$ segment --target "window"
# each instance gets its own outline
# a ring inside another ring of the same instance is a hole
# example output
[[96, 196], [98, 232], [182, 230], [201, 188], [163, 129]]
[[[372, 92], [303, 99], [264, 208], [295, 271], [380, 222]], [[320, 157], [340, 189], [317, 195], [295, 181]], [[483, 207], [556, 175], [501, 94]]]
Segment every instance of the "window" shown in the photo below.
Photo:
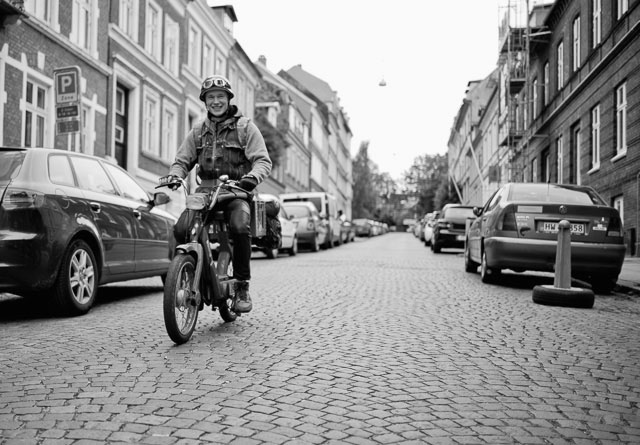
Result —
[[616, 119], [616, 155], [622, 155], [626, 153], [626, 110], [627, 105], [626, 90], [626, 81], [616, 89]]
[[94, 159], [87, 158], [76, 156], [69, 156], [77, 177], [79, 187], [83, 189], [101, 193], [106, 193], [116, 195], [117, 193], [112, 183], [107, 174], [98, 161]]
[[538, 82], [537, 78], [535, 78], [532, 83], [532, 119], [535, 120], [535, 119], [538, 115]]
[[600, 106], [596, 105], [591, 111], [591, 169], [593, 170], [599, 168], [600, 164]]
[[543, 150], [542, 155], [541, 170], [542, 168], [541, 175], [541, 180], [545, 182], [550, 182], [550, 156], [549, 149], [548, 147]]
[[559, 91], [563, 88], [564, 84], [564, 70], [563, 61], [564, 57], [563, 42], [560, 42], [557, 47], [557, 90]]
[[622, 195], [613, 198], [613, 201], [612, 206], [619, 212], [621, 220], [624, 222], [624, 199]]
[[19, 3], [24, 3], [24, 7], [25, 11], [35, 18], [45, 23], [55, 30], [59, 30], [58, 17], [59, 0], [28, 0], [30, 1], [21, 2]]
[[550, 97], [550, 78], [549, 73], [550, 75], [549, 67], [549, 63], [548, 61], [544, 64], [543, 73], [543, 92], [544, 90], [543, 96], [544, 106], [548, 105]]
[[617, 15], [617, 19], [620, 19], [628, 10], [628, 0], [615, 0], [617, 1], [616, 6]]
[[581, 67], [580, 56], [580, 18], [579, 16], [574, 19], [573, 24], [573, 57], [572, 61], [573, 61], [572, 67], [573, 71], [577, 71]]
[[210, 39], [205, 37], [203, 45], [203, 61], [202, 59], [203, 67], [203, 76], [209, 76], [215, 73], [214, 69], [215, 63], [215, 51], [214, 46]]
[[563, 182], [563, 166], [564, 168], [563, 161], [563, 137], [559, 136], [556, 141], [557, 164], [557, 183], [562, 184]]
[[118, 24], [121, 30], [135, 42], [138, 42], [138, 16], [139, 0], [119, 0], [119, 11]]
[[71, 186], [75, 186], [73, 173], [67, 155], [53, 155], [48, 157], [49, 177], [52, 183], [57, 184]]
[[144, 203], [149, 203], [149, 197], [145, 191], [126, 173], [120, 168], [114, 165], [104, 163], [104, 166], [116, 183], [122, 195], [127, 198]]
[[201, 40], [201, 34], [200, 29], [193, 25], [189, 26], [188, 39], [188, 53], [187, 55], [188, 59], [187, 64], [196, 75], [201, 76], [201, 62], [200, 49], [202, 45]]
[[569, 183], [582, 184], [581, 179], [581, 166], [580, 162], [581, 158], [580, 150], [581, 142], [581, 131], [580, 131], [579, 123], [572, 126], [569, 153]]
[[47, 108], [47, 88], [30, 79], [26, 81], [25, 102], [24, 129], [24, 147], [40, 147], [44, 146], [45, 136], [47, 132], [46, 124]]
[[157, 95], [147, 91], [144, 96], [143, 105], [143, 137], [142, 150], [157, 156], [160, 156], [159, 134], [159, 119], [160, 115], [159, 102], [159, 98]]
[[537, 158], [533, 158], [533, 159], [531, 162], [531, 181], [533, 182], [537, 182], [538, 178], [537, 167]]
[[601, 26], [602, 12], [602, 6], [601, 4], [602, 0], [592, 0], [592, 47], [595, 48], [601, 43], [602, 25]]
[[161, 158], [168, 161], [173, 161], [178, 143], [177, 136], [178, 112], [177, 107], [170, 103], [165, 102], [163, 107], [162, 120], [163, 120], [162, 125]]
[[157, 61], [161, 61], [161, 53], [162, 17], [162, 12], [159, 6], [154, 2], [148, 0], [147, 7], [145, 29], [145, 49], [151, 56], [151, 57]]
[[177, 75], [179, 68], [179, 26], [177, 22], [173, 20], [167, 15], [165, 19], [164, 54], [163, 66], [172, 73]]
[[97, 25], [98, 5], [96, 0], [73, 0], [72, 19], [72, 27], [69, 39], [79, 47], [97, 56]]

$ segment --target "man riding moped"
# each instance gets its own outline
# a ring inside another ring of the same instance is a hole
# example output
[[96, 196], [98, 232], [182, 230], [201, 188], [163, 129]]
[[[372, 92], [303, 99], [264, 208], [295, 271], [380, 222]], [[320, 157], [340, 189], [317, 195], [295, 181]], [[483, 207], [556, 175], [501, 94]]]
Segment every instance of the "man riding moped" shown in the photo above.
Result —
[[[175, 177], [185, 178], [197, 163], [197, 174], [201, 181], [197, 191], [206, 191], [215, 186], [219, 177], [226, 174], [231, 180], [236, 180], [239, 187], [250, 192], [270, 175], [272, 164], [263, 137], [256, 125], [241, 114], [237, 107], [229, 102], [235, 96], [229, 82], [224, 76], [214, 75], [205, 79], [202, 84], [199, 99], [204, 102], [208, 115], [192, 128], [180, 146], [168, 175], [160, 178], [160, 184], [177, 182]], [[229, 219], [230, 233], [233, 244], [234, 291], [236, 296], [235, 311], [243, 313], [251, 311], [252, 303], [249, 292], [250, 264], [252, 245], [250, 223], [250, 205], [245, 199], [234, 199], [227, 203], [224, 210], [225, 218]], [[186, 209], [177, 222], [174, 233], [178, 236], [186, 230]]]

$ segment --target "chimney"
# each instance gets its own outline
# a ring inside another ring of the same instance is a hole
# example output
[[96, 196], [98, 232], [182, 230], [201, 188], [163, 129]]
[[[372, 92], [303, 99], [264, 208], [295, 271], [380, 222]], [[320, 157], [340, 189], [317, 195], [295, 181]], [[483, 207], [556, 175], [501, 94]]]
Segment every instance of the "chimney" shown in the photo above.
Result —
[[267, 60], [265, 56], [264, 55], [260, 55], [258, 58], [258, 62], [262, 65], [266, 67], [267, 63]]

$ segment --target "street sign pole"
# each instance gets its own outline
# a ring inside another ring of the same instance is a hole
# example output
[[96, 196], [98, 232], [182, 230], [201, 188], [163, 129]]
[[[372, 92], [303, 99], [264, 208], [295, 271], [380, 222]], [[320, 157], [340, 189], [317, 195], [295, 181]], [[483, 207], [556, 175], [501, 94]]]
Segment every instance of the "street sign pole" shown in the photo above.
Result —
[[79, 143], [80, 152], [84, 152], [82, 133], [82, 98], [80, 88], [81, 71], [79, 66], [69, 66], [54, 70], [54, 75], [56, 106], [56, 134], [59, 135], [65, 134], [74, 135], [80, 132]]

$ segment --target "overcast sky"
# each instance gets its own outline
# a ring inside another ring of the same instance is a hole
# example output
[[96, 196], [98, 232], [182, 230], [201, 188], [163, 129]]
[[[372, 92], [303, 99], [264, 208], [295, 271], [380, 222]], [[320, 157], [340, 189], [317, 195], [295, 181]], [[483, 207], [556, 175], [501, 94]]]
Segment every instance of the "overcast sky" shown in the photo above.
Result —
[[[483, 79], [496, 67], [498, 56], [498, 36], [499, 16], [508, 0], [393, 0], [238, 0], [218, 1], [209, 0], [211, 5], [233, 4], [238, 20], [234, 25], [234, 35], [253, 62], [262, 54], [267, 57], [267, 68], [274, 73], [298, 64], [306, 71], [324, 80], [337, 92], [353, 133], [350, 156], [355, 157], [362, 140], [370, 140], [369, 155], [382, 172], [386, 172], [398, 180], [418, 156], [426, 154], [445, 154], [452, 123], [461, 104], [469, 81]], [[388, 84], [384, 87], [378, 86], [382, 78]]]

